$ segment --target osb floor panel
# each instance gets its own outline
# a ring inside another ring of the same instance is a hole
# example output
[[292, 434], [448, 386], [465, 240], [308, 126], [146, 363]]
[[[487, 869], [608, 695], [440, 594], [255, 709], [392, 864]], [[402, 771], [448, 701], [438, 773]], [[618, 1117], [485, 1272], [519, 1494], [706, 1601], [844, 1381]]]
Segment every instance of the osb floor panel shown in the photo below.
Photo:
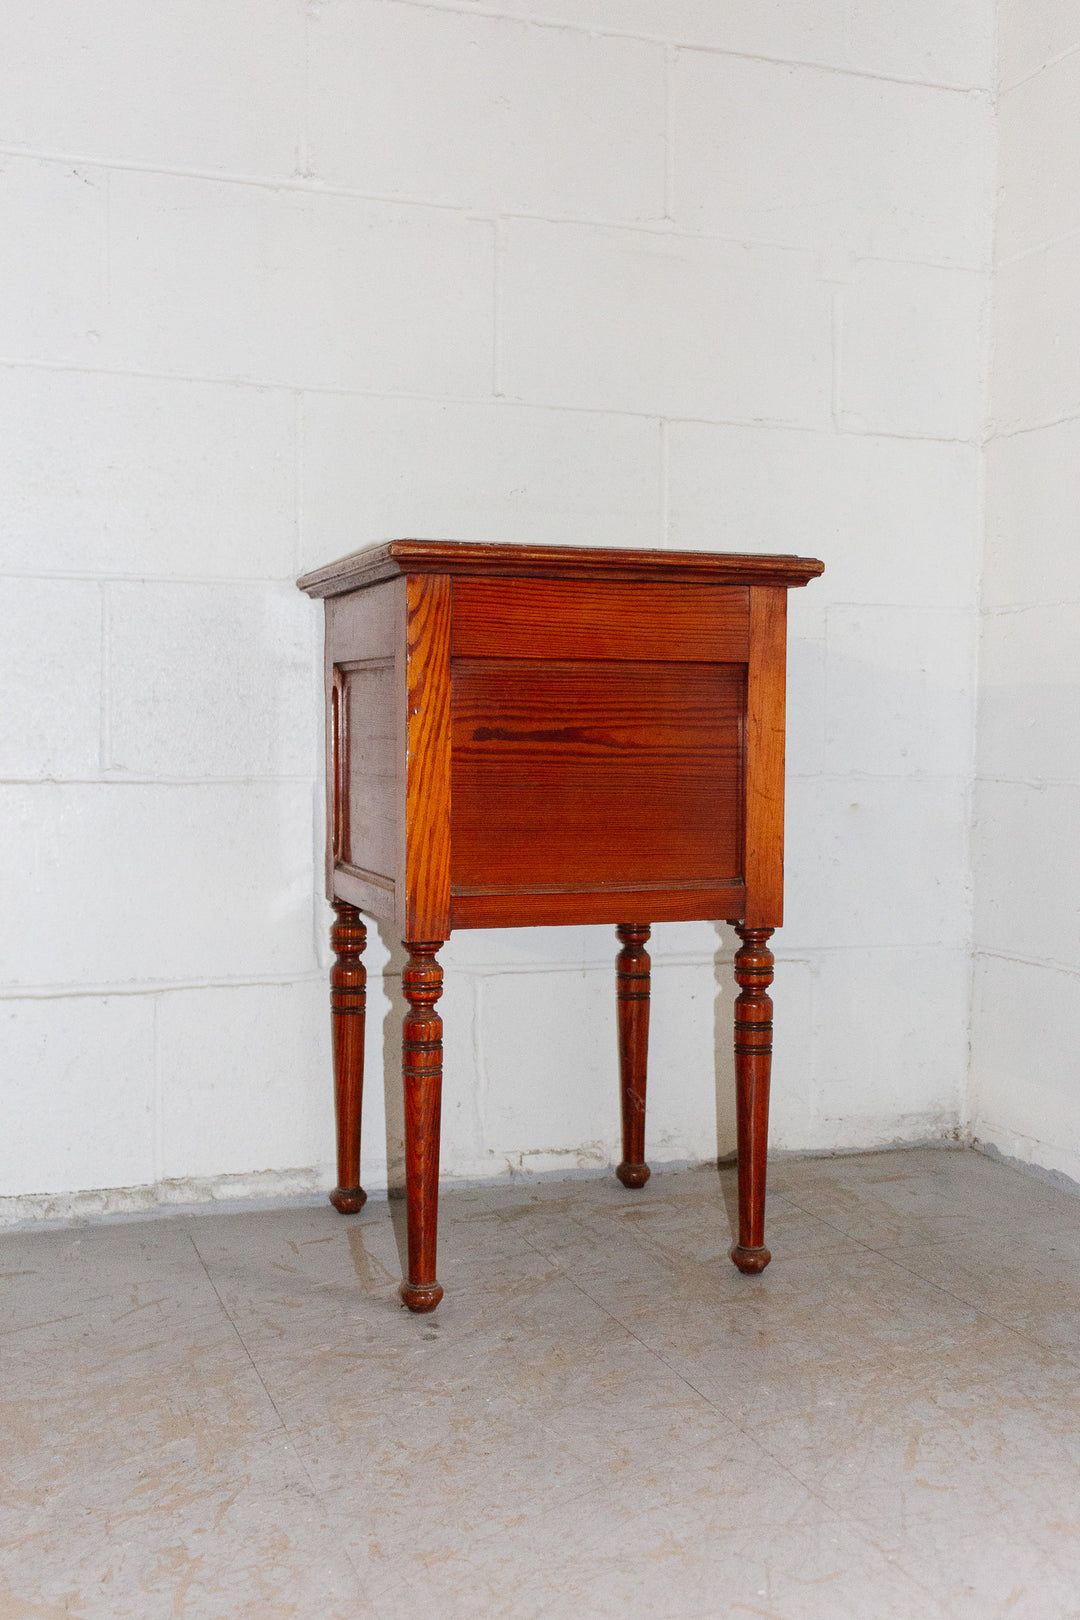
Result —
[[0, 1471], [1, 1620], [357, 1620], [650, 1616], [836, 1620], [1080, 1617], [1080, 1200], [969, 1151], [914, 1150], [780, 1163], [772, 1168], [768, 1234], [775, 1260], [762, 1278], [742, 1278], [727, 1261], [734, 1176], [706, 1169], [659, 1176], [635, 1194], [610, 1178], [444, 1195], [440, 1273], [447, 1295], [435, 1317], [412, 1317], [396, 1301], [403, 1210], [380, 1202], [345, 1220], [328, 1207], [210, 1215], [12, 1234], [0, 1238], [3, 1293]]

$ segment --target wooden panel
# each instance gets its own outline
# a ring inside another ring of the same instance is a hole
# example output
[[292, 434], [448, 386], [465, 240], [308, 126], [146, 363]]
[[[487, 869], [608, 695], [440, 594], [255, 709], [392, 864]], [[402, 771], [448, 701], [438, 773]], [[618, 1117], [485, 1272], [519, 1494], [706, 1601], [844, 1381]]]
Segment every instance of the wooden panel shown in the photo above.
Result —
[[333, 879], [335, 896], [357, 907], [369, 916], [393, 922], [396, 916], [396, 885], [339, 864], [334, 868]]
[[333, 713], [335, 812], [333, 820], [335, 864], [359, 869], [358, 875], [373, 874], [392, 882], [397, 870], [397, 860], [401, 763], [398, 756], [398, 674], [393, 658], [336, 665], [334, 670]]
[[630, 914], [655, 922], [726, 918], [741, 915], [744, 905], [744, 891], [741, 883], [721, 887], [689, 886], [685, 888], [585, 889], [558, 892], [551, 890], [500, 892], [454, 891], [452, 895], [452, 927], [547, 926], [620, 923]]
[[564, 887], [595, 890], [599, 882], [626, 887], [703, 882], [722, 888], [741, 877], [742, 788], [741, 730], [746, 672], [741, 665], [646, 662], [556, 663], [487, 659], [453, 661], [452, 872], [454, 887], [528, 891]]
[[450, 636], [452, 585], [446, 576], [430, 575], [407, 579], [405, 638], [407, 646], [405, 895], [399, 897], [399, 919], [405, 941], [445, 941], [450, 931]]
[[670, 661], [746, 661], [748, 654], [748, 592], [747, 587], [663, 582], [643, 584], [612, 581], [470, 579], [455, 582], [452, 645], [454, 658], [499, 656]]
[[751, 636], [748, 675], [746, 766], [746, 840], [745, 873], [747, 895], [744, 922], [747, 927], [778, 927], [782, 924], [783, 896], [786, 629], [787, 591], [779, 587], [753, 587], [750, 593]]
[[[403, 759], [395, 765], [396, 784], [392, 801], [384, 792], [371, 795], [359, 780], [356, 785], [360, 807], [357, 827], [350, 828], [350, 778], [359, 775], [355, 762], [350, 772], [348, 757], [351, 751], [357, 763], [367, 757], [367, 729], [384, 731], [388, 722], [381, 703], [372, 711], [363, 701], [349, 703], [343, 666], [359, 666], [395, 658], [397, 603], [405, 589], [402, 581], [393, 581], [346, 598], [328, 600], [325, 605], [327, 893], [371, 910], [354, 892], [344, 893], [335, 882], [335, 867], [352, 845], [354, 858], [362, 869], [378, 861], [384, 879], [396, 876], [400, 863], [400, 834], [396, 829], [389, 857], [385, 855], [385, 840], [376, 839], [374, 854], [363, 829], [374, 820], [390, 818], [397, 829], [404, 797]], [[403, 673], [398, 684], [402, 693], [399, 707], [404, 708]], [[362, 803], [366, 795], [371, 801], [365, 810]], [[352, 727], [351, 745], [345, 733]]]
[[393, 581], [344, 597], [328, 600], [326, 605], [327, 649], [332, 662], [391, 657], [395, 654], [396, 608], [402, 588], [399, 582]]

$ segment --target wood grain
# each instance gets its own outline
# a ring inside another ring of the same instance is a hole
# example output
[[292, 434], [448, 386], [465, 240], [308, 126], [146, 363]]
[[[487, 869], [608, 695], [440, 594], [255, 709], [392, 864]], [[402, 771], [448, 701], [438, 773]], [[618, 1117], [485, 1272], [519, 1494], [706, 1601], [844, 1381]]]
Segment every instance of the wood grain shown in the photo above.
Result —
[[757, 586], [750, 591], [750, 648], [747, 688], [745, 791], [745, 859], [746, 908], [743, 920], [748, 926], [775, 928], [783, 922], [786, 631], [787, 591], [781, 588]]
[[406, 941], [409, 957], [401, 978], [408, 1007], [404, 1016], [402, 1049], [405, 1127], [408, 1259], [408, 1274], [399, 1289], [403, 1301], [413, 1312], [426, 1313], [436, 1308], [444, 1292], [436, 1277], [443, 1023], [435, 1008], [442, 992], [443, 972], [435, 956], [443, 941]]
[[616, 1169], [617, 1178], [628, 1188], [643, 1188], [651, 1173], [644, 1153], [648, 1043], [651, 983], [651, 962], [646, 946], [651, 930], [648, 924], [620, 924], [617, 931], [622, 947], [617, 956], [616, 987], [622, 1140], [622, 1161]]
[[405, 883], [400, 907], [403, 936], [408, 939], [445, 939], [450, 933], [450, 641], [452, 590], [450, 579], [440, 576], [423, 576], [406, 580], [405, 633], [407, 656], [405, 728], [406, 788], [404, 811]]
[[401, 539], [369, 546], [302, 576], [297, 585], [313, 597], [333, 597], [407, 574], [436, 573], [454, 577], [564, 578], [596, 581], [602, 578], [632, 580], [642, 584], [680, 579], [686, 583], [778, 584], [786, 587], [801, 586], [824, 570], [821, 561], [787, 554], [714, 553], [523, 545]]
[[[403, 763], [394, 757], [389, 773], [385, 760], [376, 768], [379, 784], [369, 783], [370, 732], [385, 733], [405, 700], [395, 692], [389, 714], [380, 711], [385, 703], [371, 713], [362, 701], [350, 701], [346, 668], [392, 661], [399, 690], [404, 688], [404, 648], [397, 645], [397, 604], [404, 591], [403, 581], [393, 581], [353, 595], [328, 601], [325, 608], [326, 762], [326, 800], [327, 822], [326, 865], [327, 894], [371, 910], [354, 883], [339, 884], [335, 875], [339, 862], [359, 872], [376, 872], [380, 884], [393, 883], [398, 871], [396, 830], [391, 834], [389, 864], [385, 849], [386, 816], [394, 829], [400, 819], [399, 799], [403, 797]], [[384, 837], [373, 853], [365, 828], [370, 820], [383, 821]], [[388, 908], [385, 894], [379, 897], [374, 915], [394, 915], [392, 891]], [[350, 806], [351, 793], [356, 792], [356, 826]]]
[[571, 885], [526, 890], [519, 887], [501, 890], [481, 887], [469, 890], [452, 889], [451, 916], [453, 929], [600, 924], [616, 924], [621, 916], [647, 914], [656, 922], [739, 916], [745, 907], [745, 892], [741, 883], [720, 887], [712, 885], [658, 885], [654, 887]]
[[735, 1048], [738, 1172], [739, 1237], [730, 1254], [739, 1271], [749, 1274], [760, 1273], [772, 1258], [764, 1242], [767, 1143], [773, 1026], [772, 1003], [767, 989], [772, 984], [774, 959], [768, 944], [773, 929], [737, 927], [742, 944], [735, 957], [735, 978], [741, 989], [735, 1005]]
[[485, 887], [533, 891], [542, 886], [594, 887], [599, 874], [608, 885], [707, 883], [720, 888], [739, 881], [741, 854], [741, 727], [744, 673], [738, 665], [613, 662], [560, 663], [506, 659], [454, 660], [452, 706], [452, 872], [455, 889]]
[[748, 655], [748, 588], [704, 583], [691, 590], [678, 582], [658, 581], [643, 589], [639, 584], [615, 581], [480, 579], [465, 578], [455, 584], [451, 653], [453, 658], [512, 657], [552, 660], [591, 659], [679, 662], [746, 662]]
[[366, 943], [366, 929], [355, 907], [339, 901], [335, 905], [336, 919], [331, 929], [331, 943], [335, 958], [330, 974], [338, 1185], [328, 1194], [331, 1202], [341, 1214], [357, 1213], [363, 1206], [367, 1196], [359, 1180], [366, 1010], [366, 970], [361, 959]]

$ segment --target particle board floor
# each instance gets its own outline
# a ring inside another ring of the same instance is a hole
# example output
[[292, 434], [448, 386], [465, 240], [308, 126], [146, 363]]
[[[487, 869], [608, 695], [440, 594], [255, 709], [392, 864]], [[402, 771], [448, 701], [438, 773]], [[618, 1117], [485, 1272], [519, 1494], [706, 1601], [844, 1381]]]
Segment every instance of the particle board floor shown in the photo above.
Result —
[[434, 1318], [412, 1317], [397, 1304], [401, 1207], [374, 1202], [350, 1220], [324, 1206], [128, 1222], [2, 1236], [0, 1603], [1, 1620], [357, 1620], [643, 1616], [822, 1620], [996, 1616], [1037, 1620], [1080, 1616], [1080, 1199], [970, 1151], [922, 1150], [775, 1164], [768, 1213], [774, 1263], [760, 1279], [742, 1278], [726, 1260], [733, 1173], [706, 1169], [656, 1176], [642, 1193], [625, 1192], [613, 1178], [449, 1193], [443, 1197], [441, 1277], [448, 1295]]

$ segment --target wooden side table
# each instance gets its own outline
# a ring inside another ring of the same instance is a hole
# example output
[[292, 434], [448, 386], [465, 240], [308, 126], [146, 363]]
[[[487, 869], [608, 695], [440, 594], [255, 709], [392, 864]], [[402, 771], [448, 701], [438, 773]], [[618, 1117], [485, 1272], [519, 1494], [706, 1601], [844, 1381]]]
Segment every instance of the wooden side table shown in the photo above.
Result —
[[331, 980], [339, 1185], [329, 1196], [343, 1214], [363, 1207], [359, 1168], [365, 993], [363, 913], [395, 925], [407, 951], [403, 1040], [408, 1266], [401, 1297], [413, 1311], [431, 1311], [442, 1297], [436, 1264], [442, 1042], [440, 949], [454, 928], [614, 923], [621, 943], [616, 972], [623, 1157], [616, 1173], [626, 1187], [643, 1187], [650, 924], [665, 920], [728, 919], [742, 939], [735, 960], [739, 1237], [730, 1254], [741, 1272], [760, 1273], [771, 1257], [764, 1243], [765, 1170], [771, 1042], [772, 933], [782, 920], [786, 593], [824, 571], [821, 562], [789, 556], [655, 552], [401, 540], [371, 547], [304, 576], [298, 585], [326, 605], [327, 780], [327, 892], [336, 912]]

